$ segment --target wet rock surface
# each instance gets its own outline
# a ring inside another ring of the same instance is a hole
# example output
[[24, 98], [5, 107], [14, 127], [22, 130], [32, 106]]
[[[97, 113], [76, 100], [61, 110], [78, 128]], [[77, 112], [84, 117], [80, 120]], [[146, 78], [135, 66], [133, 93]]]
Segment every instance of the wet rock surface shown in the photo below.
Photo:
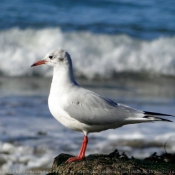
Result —
[[131, 174], [136, 175], [140, 175], [140, 174], [144, 175], [148, 174], [153, 175], [160, 175], [164, 174], [175, 175], [175, 154], [173, 154], [165, 153], [161, 155], [157, 155], [156, 153], [152, 154], [151, 156], [144, 159], [129, 158], [125, 153], [119, 154], [118, 150], [115, 150], [115, 151], [109, 154], [110, 155], [95, 154], [87, 156], [86, 158], [80, 161], [68, 163], [64, 163], [68, 158], [73, 156], [66, 154], [61, 154], [57, 156], [54, 160], [53, 165], [50, 171], [47, 175], [96, 175], [100, 174], [121, 175], [127, 175]]

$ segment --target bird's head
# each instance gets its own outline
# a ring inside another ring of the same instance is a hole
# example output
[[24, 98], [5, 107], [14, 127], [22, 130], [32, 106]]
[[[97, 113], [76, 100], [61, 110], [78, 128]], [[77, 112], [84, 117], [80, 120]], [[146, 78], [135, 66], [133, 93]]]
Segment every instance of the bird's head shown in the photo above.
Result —
[[65, 51], [61, 49], [62, 50], [55, 49], [57, 50], [53, 50], [51, 51], [47, 54], [46, 55], [43, 60], [40, 60], [31, 65], [31, 67], [40, 65], [44, 64], [59, 68], [70, 67], [72, 66], [72, 62], [69, 54], [67, 54], [69, 53]]

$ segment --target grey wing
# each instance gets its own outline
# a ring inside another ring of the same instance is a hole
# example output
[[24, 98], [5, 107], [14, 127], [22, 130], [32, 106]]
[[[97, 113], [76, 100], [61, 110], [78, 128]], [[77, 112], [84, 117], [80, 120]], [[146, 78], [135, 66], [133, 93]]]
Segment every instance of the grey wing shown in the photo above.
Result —
[[113, 124], [115, 122], [122, 122], [127, 119], [135, 117], [135, 115], [139, 114], [143, 115], [142, 111], [138, 111], [129, 107], [124, 105], [118, 104], [111, 100], [103, 97], [93, 92], [83, 89], [79, 89], [79, 93], [74, 94], [72, 93], [68, 99], [67, 105], [63, 108], [70, 116], [79, 121], [86, 124], [93, 125]]

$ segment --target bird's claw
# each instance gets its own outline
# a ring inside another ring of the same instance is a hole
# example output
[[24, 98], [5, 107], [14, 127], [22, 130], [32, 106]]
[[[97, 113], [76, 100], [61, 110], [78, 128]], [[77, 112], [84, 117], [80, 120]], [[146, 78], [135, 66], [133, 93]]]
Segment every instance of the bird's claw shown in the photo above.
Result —
[[83, 157], [71, 157], [64, 163], [68, 163], [81, 160], [85, 158]]

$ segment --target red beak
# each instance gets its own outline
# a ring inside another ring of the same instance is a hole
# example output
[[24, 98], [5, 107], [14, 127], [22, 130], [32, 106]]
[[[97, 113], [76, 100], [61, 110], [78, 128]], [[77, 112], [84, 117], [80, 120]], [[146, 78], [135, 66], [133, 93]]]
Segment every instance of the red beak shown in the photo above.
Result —
[[46, 61], [44, 60], [40, 60], [36, 62], [32, 65], [31, 66], [31, 67], [41, 65], [46, 63]]

